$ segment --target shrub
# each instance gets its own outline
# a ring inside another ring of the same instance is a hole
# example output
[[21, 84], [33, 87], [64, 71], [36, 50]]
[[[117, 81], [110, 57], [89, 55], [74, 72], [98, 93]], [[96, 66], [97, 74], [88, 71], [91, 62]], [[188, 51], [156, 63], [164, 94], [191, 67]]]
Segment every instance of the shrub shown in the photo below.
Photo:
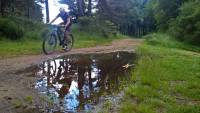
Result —
[[179, 40], [182, 41], [186, 42], [200, 46], [200, 6], [200, 1], [188, 1], [183, 4], [180, 9], [180, 13], [178, 17], [175, 19], [171, 20], [170, 24], [170, 28], [169, 28], [168, 32]]
[[81, 30], [92, 33], [100, 33], [104, 37], [108, 38], [109, 37], [117, 34], [117, 26], [116, 28], [115, 24], [108, 20], [102, 18], [98, 16], [90, 17], [86, 17], [86, 16], [84, 17], [80, 17], [78, 23], [79, 21], [80, 28]]
[[42, 24], [40, 23], [29, 19], [17, 17], [10, 17], [6, 18], [0, 18], [0, 36], [2, 36], [8, 39], [14, 40], [25, 39], [29, 39], [27, 40], [34, 39], [40, 39], [42, 38], [42, 34], [44, 30], [45, 27], [44, 24]]
[[181, 48], [183, 44], [177, 41], [173, 38], [170, 36], [166, 34], [158, 33], [152, 33], [154, 34], [150, 34], [143, 37], [146, 39], [146, 43], [153, 45], [157, 45], [171, 48]]
[[9, 20], [10, 19], [6, 19], [2, 18], [0, 20], [0, 32], [1, 32], [0, 34], [12, 40], [16, 40], [22, 38], [24, 34], [24, 31], [22, 27], [14, 22]]
[[152, 33], [154, 34], [149, 34], [143, 37], [143, 38], [147, 39], [145, 41], [147, 44], [160, 46], [170, 48], [175, 48], [187, 50], [191, 51], [200, 52], [200, 48], [196, 46], [185, 43], [183, 43], [177, 40], [173, 37], [168, 34], [158, 33]]
[[90, 25], [91, 19], [92, 18], [89, 18], [85, 16], [86, 17], [80, 17], [79, 19], [79, 23], [82, 27], [86, 27], [89, 23]]

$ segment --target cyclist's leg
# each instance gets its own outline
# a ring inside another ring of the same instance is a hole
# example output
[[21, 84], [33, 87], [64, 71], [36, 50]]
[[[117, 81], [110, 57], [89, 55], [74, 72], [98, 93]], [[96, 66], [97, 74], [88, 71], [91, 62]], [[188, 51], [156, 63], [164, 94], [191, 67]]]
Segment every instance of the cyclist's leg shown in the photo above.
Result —
[[65, 34], [64, 38], [65, 36], [65, 41], [67, 39], [70, 34], [70, 31], [66, 30], [64, 36]]
[[[58, 27], [58, 31], [59, 35], [58, 37], [59, 39], [60, 45], [63, 45], [63, 40], [65, 40], [61, 38], [60, 34], [64, 33], [63, 32], [62, 27]], [[58, 25], [64, 25], [64, 22], [62, 22]]]
[[68, 27], [65, 29], [64, 36], [64, 41], [67, 40], [68, 36], [70, 35], [71, 31], [70, 27]]
[[67, 45], [66, 46], [67, 42], [66, 44], [69, 34], [70, 34], [70, 30], [68, 29], [66, 29], [64, 33], [63, 45], [63, 49], [65, 49], [65, 48]]

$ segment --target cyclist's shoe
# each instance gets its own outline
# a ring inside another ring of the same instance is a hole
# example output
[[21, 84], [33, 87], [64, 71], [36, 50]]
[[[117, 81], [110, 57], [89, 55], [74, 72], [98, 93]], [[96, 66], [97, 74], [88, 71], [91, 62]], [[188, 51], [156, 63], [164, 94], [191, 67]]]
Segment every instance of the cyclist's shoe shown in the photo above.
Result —
[[67, 50], [67, 46], [65, 46], [61, 49], [63, 50]]

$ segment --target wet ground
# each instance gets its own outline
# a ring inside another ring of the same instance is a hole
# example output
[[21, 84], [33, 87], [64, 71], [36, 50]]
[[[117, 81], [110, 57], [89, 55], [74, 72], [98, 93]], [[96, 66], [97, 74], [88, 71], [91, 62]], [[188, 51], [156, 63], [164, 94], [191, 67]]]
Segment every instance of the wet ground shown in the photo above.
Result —
[[114, 53], [103, 54], [83, 55], [71, 55], [42, 62], [39, 66], [39, 69], [32, 70], [36, 75], [38, 79], [34, 87], [38, 90], [40, 94], [47, 96], [53, 104], [54, 107], [49, 109], [47, 107], [45, 111], [54, 112], [76, 112], [89, 111], [94, 108], [94, 106], [98, 104], [100, 98], [102, 98], [105, 96], [114, 94], [120, 92], [120, 83], [129, 79], [130, 71], [134, 65], [135, 54], [126, 52], [118, 52]]
[[[61, 108], [53, 108], [48, 106], [52, 106], [52, 104], [47, 102], [50, 102], [43, 96], [47, 94], [37, 93], [40, 91], [39, 90], [36, 86], [36, 81], [37, 81], [43, 77], [39, 75], [36, 76], [35, 73], [38, 73], [41, 68], [42, 64], [38, 67], [37, 65], [44, 61], [46, 61], [50, 58], [56, 58], [60, 56], [67, 56], [71, 55], [71, 57], [76, 56], [80, 56], [79, 58], [88, 54], [95, 54], [94, 56], [99, 56], [97, 55], [96, 54], [102, 54], [100, 56], [106, 53], [114, 52], [116, 53], [119, 51], [126, 51], [131, 53], [135, 53], [135, 49], [143, 42], [142, 40], [132, 39], [124, 39], [120, 40], [116, 40], [111, 43], [113, 44], [109, 44], [104, 46], [100, 46], [88, 48], [74, 49], [71, 51], [66, 53], [60, 52], [50, 55], [47, 56], [42, 54], [38, 55], [25, 55], [16, 57], [8, 58], [4, 58], [0, 56], [0, 113], [37, 113], [52, 112], [48, 110], [57, 110]], [[104, 100], [106, 99], [111, 100], [109, 96], [107, 92], [104, 95], [103, 92], [99, 98], [103, 97], [103, 101]], [[102, 99], [96, 99], [99, 101], [95, 103], [94, 100], [92, 105], [91, 108], [98, 103], [105, 103], [101, 101]], [[133, 67], [132, 63], [123, 67], [128, 67], [127, 73], [129, 69]], [[98, 105], [94, 107], [100, 109]], [[108, 98], [104, 98], [105, 96], [106, 94]], [[126, 59], [129, 60], [132, 62], [132, 59]], [[77, 109], [75, 110], [79, 109], [81, 108], [75, 108]], [[122, 96], [124, 95], [120, 95], [120, 97]], [[17, 71], [18, 73], [15, 72]]]

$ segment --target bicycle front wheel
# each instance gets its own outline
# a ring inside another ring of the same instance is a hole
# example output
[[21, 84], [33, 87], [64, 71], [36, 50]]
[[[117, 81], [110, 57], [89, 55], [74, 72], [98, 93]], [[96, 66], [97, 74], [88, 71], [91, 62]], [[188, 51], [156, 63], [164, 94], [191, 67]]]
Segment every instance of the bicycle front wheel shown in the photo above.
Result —
[[46, 54], [50, 54], [54, 52], [56, 48], [57, 42], [57, 38], [55, 34], [47, 34], [44, 40], [43, 41], [43, 47], [42, 45], [43, 49], [43, 52]]

